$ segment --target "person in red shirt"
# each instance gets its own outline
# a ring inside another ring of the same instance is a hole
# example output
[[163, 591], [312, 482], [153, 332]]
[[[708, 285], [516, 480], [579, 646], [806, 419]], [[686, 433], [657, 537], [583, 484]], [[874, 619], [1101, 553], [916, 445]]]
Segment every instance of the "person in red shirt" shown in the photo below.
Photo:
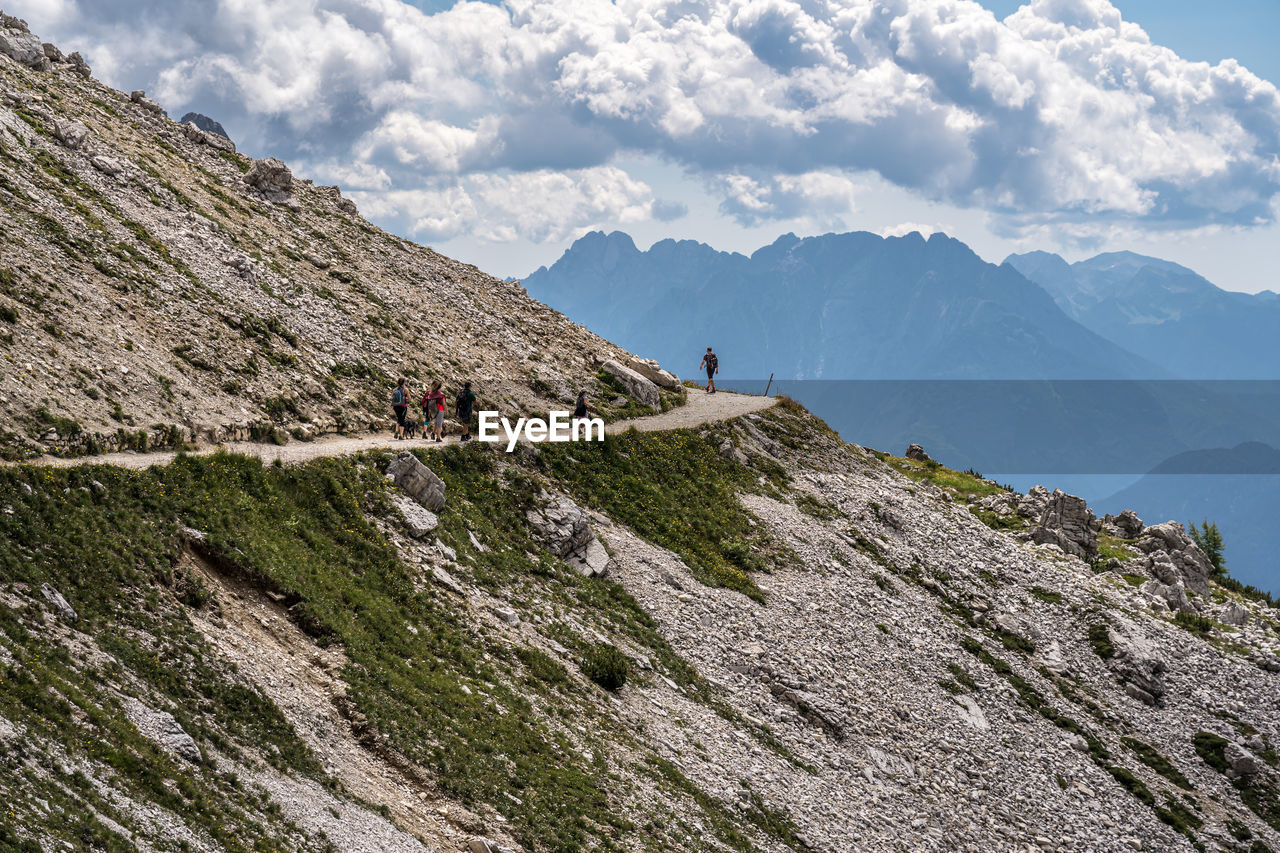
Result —
[[426, 437], [425, 428], [429, 423], [435, 442], [440, 443], [443, 439], [443, 418], [446, 398], [442, 388], [441, 382], [437, 380], [432, 383], [429, 390], [424, 396], [422, 402], [424, 414], [424, 438]]

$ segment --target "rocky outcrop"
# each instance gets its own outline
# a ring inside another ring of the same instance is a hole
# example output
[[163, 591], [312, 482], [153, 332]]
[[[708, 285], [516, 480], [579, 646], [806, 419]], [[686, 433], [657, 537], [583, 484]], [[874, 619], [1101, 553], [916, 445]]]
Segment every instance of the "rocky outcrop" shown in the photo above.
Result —
[[142, 735], [170, 754], [192, 763], [199, 764], [203, 759], [201, 752], [193, 739], [170, 713], [152, 709], [140, 701], [131, 697], [124, 702], [125, 712], [129, 719]]
[[287, 165], [275, 158], [267, 158], [256, 161], [244, 178], [244, 182], [260, 192], [270, 201], [281, 202], [288, 200], [293, 188], [293, 177]]
[[526, 518], [536, 539], [543, 543], [550, 552], [573, 566], [584, 576], [602, 576], [607, 573], [610, 562], [608, 552], [592, 530], [588, 513], [566, 497], [542, 493], [537, 506], [526, 513]]
[[208, 145], [218, 150], [234, 153], [236, 149], [234, 142], [222, 135], [205, 131], [192, 122], [183, 123], [183, 131], [185, 136], [194, 143]]
[[904, 454], [905, 458], [926, 463], [932, 461], [921, 445], [912, 442], [907, 448]]
[[1102, 521], [1102, 529], [1111, 535], [1124, 539], [1133, 539], [1138, 537], [1144, 528], [1144, 524], [1134, 511], [1126, 509], [1118, 515], [1105, 515]]
[[62, 620], [68, 623], [78, 623], [78, 614], [61, 593], [46, 582], [41, 587], [41, 594], [54, 609]]
[[610, 359], [605, 361], [601, 366], [602, 370], [614, 378], [632, 399], [652, 409], [659, 409], [661, 405], [658, 387], [651, 381], [637, 372], [615, 360]]
[[1205, 596], [1209, 594], [1209, 579], [1213, 573], [1212, 565], [1187, 532], [1181, 523], [1170, 521], [1144, 528], [1139, 539], [1135, 544], [1138, 549], [1146, 555], [1143, 566], [1150, 575], [1165, 585], [1180, 586], [1197, 595]]
[[0, 20], [0, 54], [28, 67], [41, 71], [48, 71], [52, 64], [39, 38], [30, 32], [25, 21], [5, 14]]
[[435, 513], [427, 509], [415, 500], [411, 500], [407, 498], [399, 498], [393, 502], [404, 520], [410, 536], [416, 539], [421, 539], [438, 528], [439, 520]]
[[130, 95], [131, 102], [140, 106], [152, 113], [158, 115], [163, 115], [164, 111], [160, 104], [146, 96], [145, 90], [133, 90]]
[[636, 357], [632, 357], [626, 362], [626, 366], [652, 382], [657, 386], [671, 390], [675, 390], [681, 387], [679, 377], [661, 368], [657, 360]]
[[1054, 544], [1067, 553], [1088, 560], [1097, 555], [1097, 532], [1099, 524], [1084, 499], [1055, 490], [1050, 494], [1043, 486], [1037, 485], [1028, 492], [1019, 503], [1017, 511], [1019, 515], [1030, 520], [1033, 525], [1027, 536], [1037, 544]]
[[445, 504], [445, 485], [443, 481], [412, 454], [406, 451], [399, 454], [388, 466], [386, 474], [404, 493], [431, 512], [438, 512]]

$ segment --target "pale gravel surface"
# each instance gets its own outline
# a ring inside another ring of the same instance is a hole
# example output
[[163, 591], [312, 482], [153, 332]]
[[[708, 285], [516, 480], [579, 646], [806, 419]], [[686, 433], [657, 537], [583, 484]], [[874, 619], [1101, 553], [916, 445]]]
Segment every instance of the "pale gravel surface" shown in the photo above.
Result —
[[[230, 442], [189, 451], [189, 455], [208, 455], [221, 450], [255, 457], [269, 464], [279, 459], [283, 464], [296, 464], [323, 457], [342, 456], [375, 449], [395, 449], [419, 446], [435, 446], [434, 442], [419, 438], [405, 441], [397, 440], [385, 432], [354, 436], [326, 435], [310, 442], [291, 442], [285, 445], [249, 442]], [[690, 389], [685, 405], [664, 413], [613, 423], [606, 428], [608, 433], [619, 433], [633, 427], [641, 432], [682, 429], [726, 420], [770, 408], [777, 401], [773, 398], [724, 392], [712, 394]], [[44, 457], [16, 464], [27, 464], [60, 468], [104, 464], [134, 469], [170, 464], [177, 454], [173, 450], [147, 453], [121, 452], [76, 458]], [[445, 439], [445, 444], [458, 444], [458, 437], [450, 436]]]

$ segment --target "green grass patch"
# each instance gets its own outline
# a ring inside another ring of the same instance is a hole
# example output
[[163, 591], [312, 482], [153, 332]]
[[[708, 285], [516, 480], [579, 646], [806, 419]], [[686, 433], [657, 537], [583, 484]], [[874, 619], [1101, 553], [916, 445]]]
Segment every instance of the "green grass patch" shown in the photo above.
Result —
[[633, 430], [608, 436], [604, 442], [544, 445], [538, 457], [539, 468], [551, 479], [563, 484], [578, 500], [631, 527], [646, 540], [678, 553], [703, 584], [732, 588], [755, 599], [764, 600], [750, 573], [767, 570], [774, 561], [796, 559], [757, 528], [737, 497], [738, 492], [759, 489], [750, 471], [721, 457], [712, 441], [691, 430], [643, 433]]
[[1135, 738], [1125, 736], [1121, 738], [1123, 744], [1132, 751], [1142, 763], [1177, 786], [1186, 790], [1194, 790], [1194, 786], [1167, 758], [1152, 746]]
[[1127, 562], [1136, 558], [1135, 553], [1125, 546], [1132, 545], [1135, 540], [1122, 539], [1105, 533], [1099, 533], [1097, 537], [1098, 555], [1098, 560], [1116, 559], [1122, 562]]
[[[927, 463], [886, 454], [883, 458], [893, 468], [913, 481], [932, 484], [942, 488], [958, 501], [967, 501], [970, 495], [975, 495], [979, 498], [1005, 493], [1008, 489], [984, 479], [974, 471], [959, 472], [945, 467], [936, 462]], [[1017, 526], [1022, 526], [1021, 518]]]
[[1203, 635], [1211, 633], [1215, 624], [1212, 619], [1194, 613], [1179, 611], [1174, 616], [1172, 621], [1177, 625], [1189, 631]]
[[1033, 586], [1028, 590], [1032, 596], [1044, 602], [1057, 605], [1062, 604], [1064, 600], [1064, 596], [1060, 593], [1037, 586]]
[[1105, 624], [1093, 624], [1088, 628], [1087, 638], [1091, 647], [1100, 658], [1107, 660], [1115, 656], [1116, 652], [1111, 639], [1109, 627]]

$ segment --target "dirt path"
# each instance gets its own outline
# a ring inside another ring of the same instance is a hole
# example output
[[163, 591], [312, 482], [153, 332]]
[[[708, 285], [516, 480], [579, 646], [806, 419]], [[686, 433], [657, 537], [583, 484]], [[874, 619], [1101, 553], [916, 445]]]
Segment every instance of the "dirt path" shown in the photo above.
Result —
[[[421, 439], [397, 441], [387, 432], [353, 437], [333, 435], [321, 437], [311, 442], [292, 442], [284, 446], [251, 442], [236, 442], [189, 451], [190, 455], [207, 455], [222, 450], [256, 457], [269, 464], [278, 459], [285, 464], [295, 464], [322, 457], [340, 456], [375, 449], [388, 449], [435, 444]], [[689, 388], [687, 404], [667, 412], [614, 423], [607, 427], [608, 432], [617, 433], [633, 427], [641, 431], [675, 430], [726, 420], [769, 408], [776, 402], [773, 398], [724, 392], [710, 394]], [[155, 465], [167, 465], [176, 455], [172, 450], [146, 453], [124, 452], [68, 459], [46, 456], [23, 463], [52, 467], [66, 467], [107, 464], [132, 469], [143, 469]], [[444, 444], [458, 444], [458, 437], [448, 437]]]

